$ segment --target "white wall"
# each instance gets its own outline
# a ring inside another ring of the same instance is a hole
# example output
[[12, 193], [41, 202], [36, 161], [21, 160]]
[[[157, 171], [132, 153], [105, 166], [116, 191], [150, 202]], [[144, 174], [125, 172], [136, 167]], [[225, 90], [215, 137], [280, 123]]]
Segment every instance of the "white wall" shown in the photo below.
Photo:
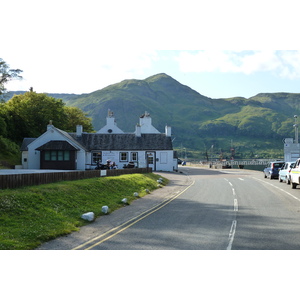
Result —
[[[128, 164], [131, 160], [131, 152], [138, 152], [138, 161], [133, 162], [140, 168], [146, 168], [147, 166], [146, 156], [145, 151], [132, 151], [124, 150], [122, 151], [102, 151], [102, 163], [105, 164], [107, 160], [111, 160], [111, 162], [115, 162], [119, 169], [122, 169], [124, 164]], [[151, 152], [156, 152], [156, 159], [159, 160], [155, 162], [156, 164], [156, 171], [166, 171], [171, 172], [175, 169], [176, 171], [178, 167], [177, 164], [177, 160], [173, 158], [173, 150], [167, 151], [148, 151]], [[120, 152], [128, 152], [128, 161], [122, 162], [120, 160]], [[91, 162], [91, 153], [86, 154], [86, 161], [87, 167]], [[90, 167], [95, 168], [96, 164]]]
[[[38, 138], [28, 145], [28, 159], [27, 157], [28, 165], [28, 169], [40, 169], [40, 151], [36, 150], [34, 150], [41, 146], [52, 140], [66, 141], [78, 148], [78, 145], [73, 144], [72, 141], [69, 140], [52, 126], [48, 125], [48, 130]], [[77, 170], [85, 170], [85, 166], [86, 162], [85, 161], [86, 157], [85, 155], [85, 151], [81, 149], [80, 151], [77, 151]]]
[[300, 144], [298, 143], [299, 144], [294, 143], [292, 138], [288, 139], [285, 139], [284, 148], [284, 160], [287, 162], [291, 162], [296, 161], [299, 157], [300, 159]]
[[22, 168], [24, 169], [28, 169], [28, 151], [23, 151], [22, 154]]

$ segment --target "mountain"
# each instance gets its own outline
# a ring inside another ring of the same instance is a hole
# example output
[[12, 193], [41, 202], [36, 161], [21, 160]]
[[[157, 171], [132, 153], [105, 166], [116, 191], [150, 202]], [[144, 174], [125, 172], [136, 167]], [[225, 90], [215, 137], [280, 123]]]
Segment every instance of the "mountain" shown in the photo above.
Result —
[[209, 154], [217, 156], [222, 152], [224, 157], [232, 155], [231, 147], [235, 148], [235, 156], [241, 158], [252, 157], [283, 156], [283, 149], [282, 138], [293, 137], [294, 115], [300, 114], [300, 94], [282, 93], [262, 93], [248, 99], [240, 97], [214, 99], [204, 96], [187, 86], [180, 83], [166, 74], [161, 73], [142, 80], [125, 80], [89, 94], [78, 95], [70, 94], [48, 94], [54, 97], [63, 99], [67, 105], [79, 107], [92, 117], [95, 130], [98, 130], [105, 125], [108, 109], [113, 110], [117, 124], [124, 132], [133, 132], [139, 116], [146, 111], [151, 114], [153, 126], [163, 133], [165, 125], [171, 126], [174, 139], [174, 146], [179, 149], [187, 148], [189, 157], [193, 156], [202, 159]]

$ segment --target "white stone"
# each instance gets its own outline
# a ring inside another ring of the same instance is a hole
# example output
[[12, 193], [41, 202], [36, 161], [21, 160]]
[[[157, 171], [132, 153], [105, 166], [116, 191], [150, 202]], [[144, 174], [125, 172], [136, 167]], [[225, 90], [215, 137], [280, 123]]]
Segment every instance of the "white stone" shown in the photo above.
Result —
[[106, 214], [110, 211], [109, 210], [108, 206], [103, 206], [102, 208], [102, 212], [105, 214]]
[[89, 221], [93, 221], [95, 217], [94, 213], [93, 212], [89, 212], [84, 214], [80, 217], [83, 219]]

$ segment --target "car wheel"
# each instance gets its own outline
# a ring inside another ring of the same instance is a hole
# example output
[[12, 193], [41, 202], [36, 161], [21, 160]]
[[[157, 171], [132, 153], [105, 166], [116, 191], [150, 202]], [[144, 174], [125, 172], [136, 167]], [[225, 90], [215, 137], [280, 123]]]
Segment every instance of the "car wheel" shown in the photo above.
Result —
[[290, 185], [290, 179], [288, 177], [286, 180], [286, 184], [289, 185]]
[[291, 185], [292, 189], [296, 189], [297, 184], [292, 182], [291, 181]]
[[283, 181], [279, 175], [279, 182], [282, 182]]
[[264, 174], [264, 178], [267, 178], [266, 174]]

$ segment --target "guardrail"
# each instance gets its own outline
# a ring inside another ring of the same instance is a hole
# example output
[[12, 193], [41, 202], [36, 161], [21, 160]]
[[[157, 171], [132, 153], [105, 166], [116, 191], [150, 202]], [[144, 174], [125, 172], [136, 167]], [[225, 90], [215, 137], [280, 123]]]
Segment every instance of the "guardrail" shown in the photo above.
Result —
[[105, 172], [102, 170], [73, 171], [65, 172], [56, 172], [38, 173], [16, 174], [0, 175], [0, 189], [12, 189], [27, 186], [37, 185], [57, 182], [62, 181], [68, 181], [85, 179], [98, 177], [105, 176], [117, 176], [125, 174], [146, 173], [151, 173], [153, 169], [149, 168], [133, 168], [131, 169], [125, 169], [105, 170]]
[[266, 165], [270, 162], [277, 160], [278, 159], [246, 159], [242, 160], [237, 160], [217, 161], [191, 161], [187, 162], [187, 164], [194, 165], [206, 166], [210, 167], [215, 166], [237, 166], [241, 165], [248, 166], [262, 166]]

